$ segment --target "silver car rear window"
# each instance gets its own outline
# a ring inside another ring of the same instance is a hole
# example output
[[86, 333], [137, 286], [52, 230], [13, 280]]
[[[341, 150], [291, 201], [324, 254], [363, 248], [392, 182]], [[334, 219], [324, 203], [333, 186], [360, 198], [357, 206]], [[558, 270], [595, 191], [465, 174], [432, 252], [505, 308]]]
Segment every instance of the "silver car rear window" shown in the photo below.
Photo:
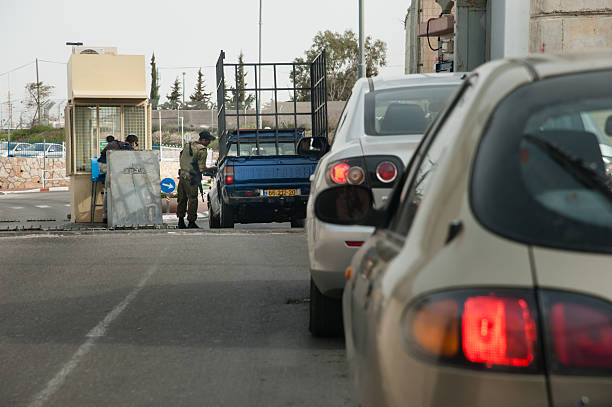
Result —
[[365, 97], [365, 110], [364, 121], [366, 135], [392, 135], [423, 134], [428, 125], [445, 105], [449, 97], [460, 83], [450, 85], [418, 86], [375, 91], [367, 93]]

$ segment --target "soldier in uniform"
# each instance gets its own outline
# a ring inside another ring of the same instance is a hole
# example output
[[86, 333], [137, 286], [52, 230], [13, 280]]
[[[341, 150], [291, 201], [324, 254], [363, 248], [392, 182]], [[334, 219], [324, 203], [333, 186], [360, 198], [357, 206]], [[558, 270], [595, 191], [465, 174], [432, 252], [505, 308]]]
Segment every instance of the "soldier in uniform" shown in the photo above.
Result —
[[[180, 156], [179, 182], [177, 190], [178, 197], [177, 198], [178, 204], [177, 208], [178, 228], [198, 228], [196, 223], [198, 203], [198, 189], [201, 185], [202, 173], [206, 171], [216, 171], [216, 167], [206, 167], [207, 151], [207, 147], [215, 138], [209, 131], [205, 130], [199, 133], [199, 140], [191, 142], [181, 151]], [[187, 212], [188, 225], [185, 224], [184, 217]]]

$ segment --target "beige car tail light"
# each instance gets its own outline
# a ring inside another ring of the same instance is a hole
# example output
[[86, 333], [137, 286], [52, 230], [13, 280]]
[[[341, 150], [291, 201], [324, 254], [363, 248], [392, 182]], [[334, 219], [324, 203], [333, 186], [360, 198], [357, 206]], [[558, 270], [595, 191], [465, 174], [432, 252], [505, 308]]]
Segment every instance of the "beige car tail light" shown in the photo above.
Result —
[[535, 372], [539, 370], [540, 361], [537, 329], [535, 299], [530, 291], [501, 289], [491, 291], [469, 290], [437, 294], [429, 296], [409, 307], [403, 317], [402, 324], [406, 344], [412, 353], [429, 360], [491, 370], [512, 371], [519, 369]]

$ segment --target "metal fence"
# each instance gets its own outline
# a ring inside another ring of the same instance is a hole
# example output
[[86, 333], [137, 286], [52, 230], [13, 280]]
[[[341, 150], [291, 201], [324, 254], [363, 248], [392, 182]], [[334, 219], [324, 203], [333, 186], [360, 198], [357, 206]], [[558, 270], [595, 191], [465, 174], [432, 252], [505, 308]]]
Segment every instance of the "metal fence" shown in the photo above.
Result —
[[65, 144], [63, 143], [48, 143], [44, 142], [40, 143], [12, 142], [2, 141], [0, 144], [0, 157], [14, 157], [37, 158], [65, 158], [66, 153]]

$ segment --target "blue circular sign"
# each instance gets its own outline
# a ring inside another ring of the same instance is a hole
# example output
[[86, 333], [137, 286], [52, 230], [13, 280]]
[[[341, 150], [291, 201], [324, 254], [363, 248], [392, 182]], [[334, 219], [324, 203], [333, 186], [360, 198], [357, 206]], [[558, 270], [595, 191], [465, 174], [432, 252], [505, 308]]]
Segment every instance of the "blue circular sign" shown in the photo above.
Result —
[[161, 181], [161, 191], [165, 193], [172, 193], [176, 188], [176, 184], [174, 180], [170, 178], [166, 178]]

